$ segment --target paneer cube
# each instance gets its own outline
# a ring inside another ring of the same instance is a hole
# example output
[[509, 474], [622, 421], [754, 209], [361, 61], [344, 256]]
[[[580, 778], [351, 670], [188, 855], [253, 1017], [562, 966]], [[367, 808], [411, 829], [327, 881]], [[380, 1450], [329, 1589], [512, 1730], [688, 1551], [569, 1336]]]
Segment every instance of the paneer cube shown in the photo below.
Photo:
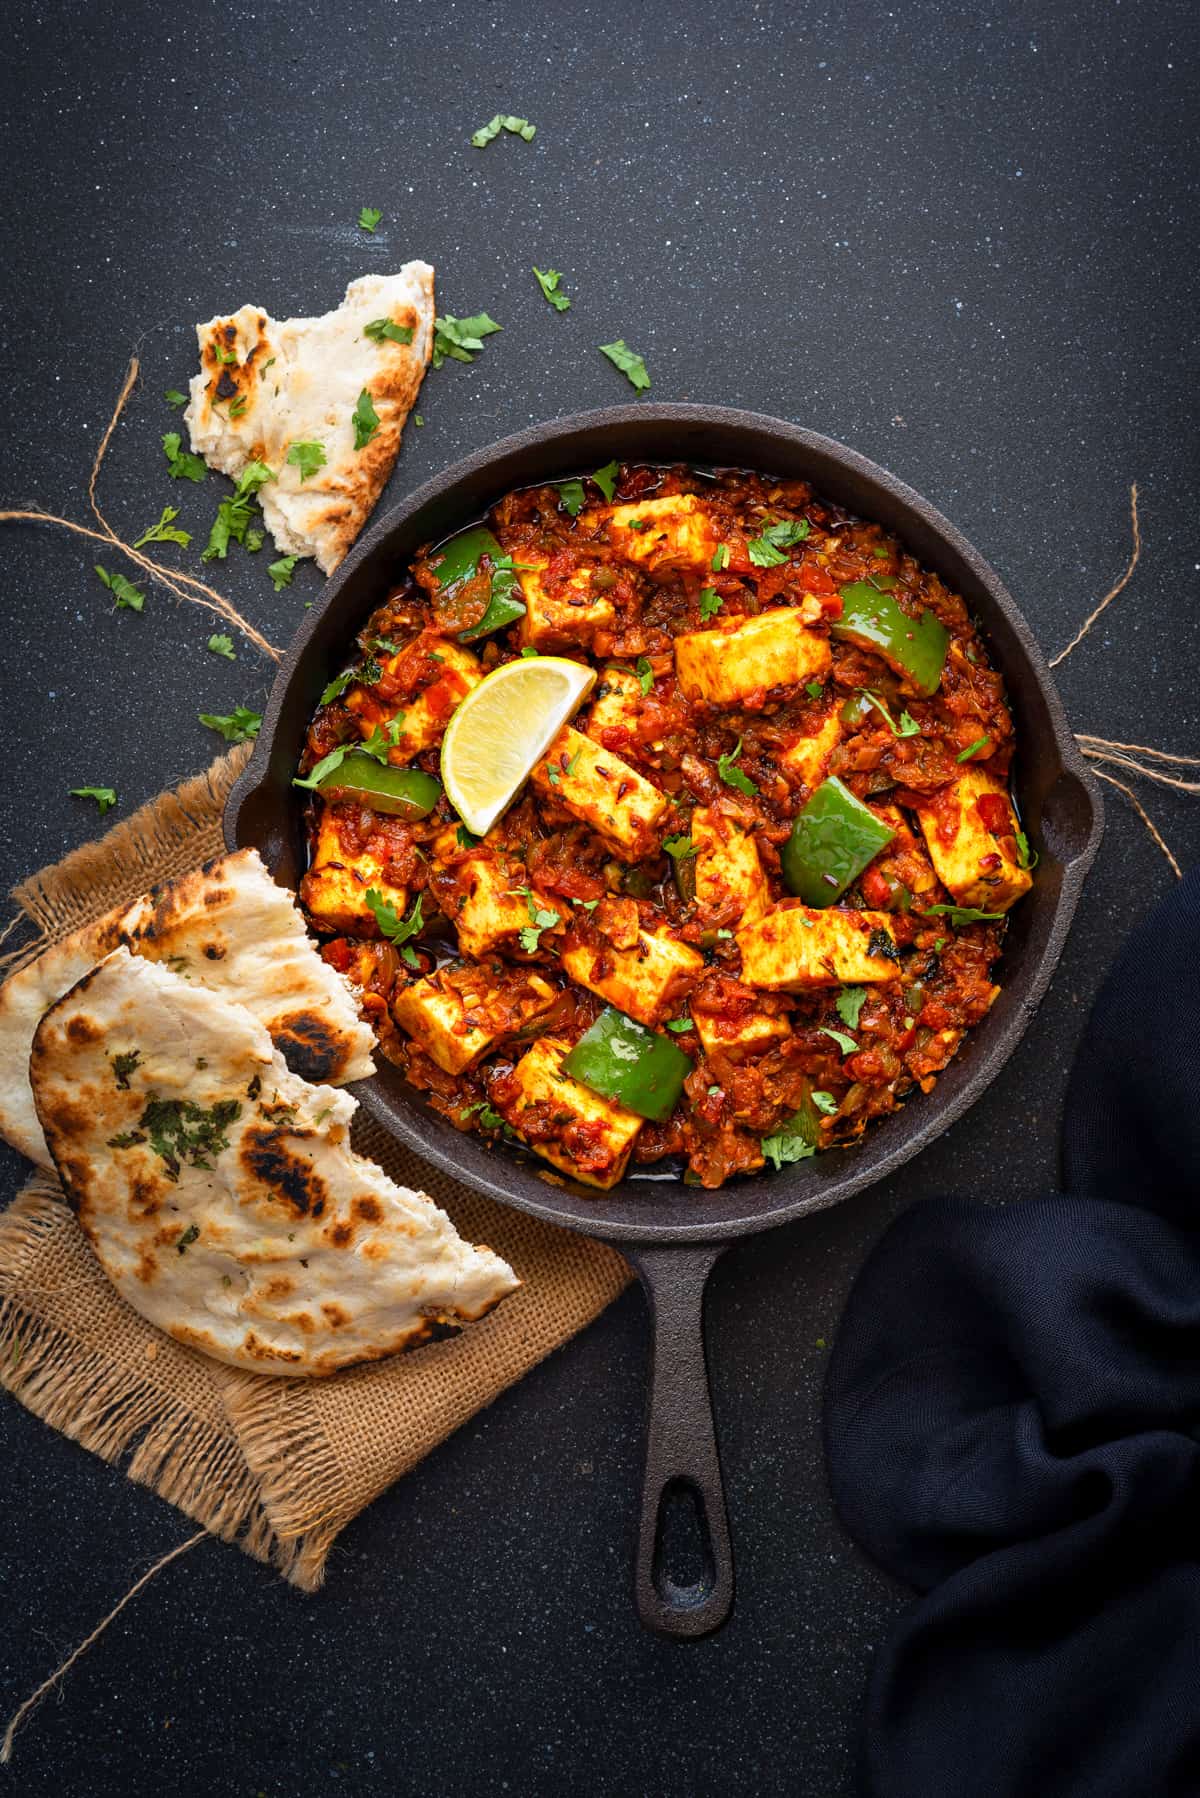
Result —
[[443, 969], [400, 990], [391, 1006], [394, 1019], [444, 1071], [455, 1076], [471, 1068], [503, 1040], [551, 1011], [557, 995], [554, 987], [535, 972], [503, 970], [498, 977], [487, 963], [449, 970]]
[[344, 849], [339, 831], [337, 808], [326, 804], [322, 809], [310, 867], [301, 881], [300, 900], [316, 928], [333, 933], [372, 938], [380, 936], [378, 922], [365, 897], [368, 890], [374, 888], [402, 914], [407, 906], [407, 890], [389, 883], [384, 876], [382, 857], [369, 846], [355, 853]]
[[519, 1062], [505, 1088], [492, 1089], [496, 1108], [511, 1127], [518, 1132], [534, 1151], [563, 1172], [587, 1184], [601, 1188], [612, 1187], [623, 1175], [643, 1120], [633, 1112], [592, 1092], [561, 1071], [568, 1045], [547, 1036], [534, 1044]]
[[719, 540], [704, 500], [693, 494], [648, 498], [642, 501], [588, 510], [580, 519], [581, 526], [594, 532], [605, 528], [608, 541], [623, 559], [656, 574], [669, 567], [688, 568], [700, 573], [708, 571]]
[[631, 1017], [651, 1028], [673, 1013], [683, 994], [704, 969], [703, 958], [695, 949], [674, 939], [666, 929], [652, 933], [641, 929], [636, 947], [621, 950], [607, 943], [601, 948], [567, 944], [561, 953], [562, 966], [569, 978], [600, 996]]
[[783, 902], [757, 921], [740, 929], [735, 935], [742, 957], [742, 979], [749, 985], [775, 991], [800, 992], [846, 983], [865, 984], [894, 980], [899, 974], [896, 948], [888, 915], [882, 912], [808, 908], [796, 899]]
[[544, 757], [536, 764], [531, 777], [534, 786], [589, 825], [621, 856], [630, 861], [638, 861], [657, 848], [657, 829], [670, 804], [662, 792], [613, 752], [604, 749], [569, 725], [560, 731]]
[[711, 1060], [723, 1056], [732, 1062], [741, 1062], [774, 1048], [791, 1035], [791, 1027], [785, 1018], [760, 1013], [739, 1017], [724, 1017], [696, 1010], [692, 1012], [693, 1021], [707, 1057]]
[[696, 848], [695, 869], [697, 904], [723, 918], [748, 923], [761, 916], [770, 906], [769, 886], [748, 823], [719, 807], [698, 807], [692, 814], [690, 835]]
[[520, 625], [521, 645], [542, 649], [572, 647], [589, 644], [598, 629], [612, 627], [616, 611], [607, 592], [593, 590], [593, 567], [576, 568], [561, 579], [545, 576], [550, 559], [522, 544], [515, 557], [522, 596], [526, 605], [526, 614]]
[[831, 755], [844, 735], [839, 709], [836, 705], [824, 717], [814, 733], [799, 738], [779, 755], [779, 766], [791, 784], [802, 784], [813, 792], [827, 776]]
[[[435, 652], [441, 665], [437, 678], [411, 700], [394, 702], [382, 699], [371, 687], [355, 686], [348, 691], [344, 704], [354, 713], [362, 738], [369, 738], [380, 724], [386, 727], [401, 713], [404, 720], [388, 753], [388, 761], [399, 766], [440, 742], [450, 717], [464, 696], [484, 677], [477, 658], [463, 647], [443, 639]], [[402, 660], [398, 654], [383, 659], [385, 674]]]
[[643, 698], [640, 679], [633, 671], [609, 665], [602, 670], [585, 728], [586, 734], [596, 742], [603, 743], [603, 732], [609, 728], [635, 732], [639, 710]]
[[812, 679], [823, 678], [832, 664], [829, 640], [806, 627], [798, 610], [778, 607], [748, 619], [732, 619], [717, 629], [687, 633], [676, 637], [674, 645], [677, 679], [686, 697], [716, 706], [734, 705], [777, 688], [795, 688]]
[[[490, 840], [465, 853], [459, 849], [456, 828], [441, 832], [435, 842], [431, 885], [439, 904], [455, 928], [461, 953], [480, 960], [495, 952], [523, 959], [530, 952], [522, 947], [521, 932], [533, 925], [530, 898], [518, 889], [529, 888], [534, 911], [562, 914], [563, 907], [530, 885], [523, 863], [490, 847]], [[562, 933], [560, 923], [542, 929], [543, 940]]]
[[966, 765], [951, 787], [939, 790], [924, 803], [914, 807], [935, 871], [958, 905], [999, 913], [1007, 911], [1032, 885], [1032, 874], [1019, 866], [1016, 844], [1017, 824], [1005, 786], [983, 766]]

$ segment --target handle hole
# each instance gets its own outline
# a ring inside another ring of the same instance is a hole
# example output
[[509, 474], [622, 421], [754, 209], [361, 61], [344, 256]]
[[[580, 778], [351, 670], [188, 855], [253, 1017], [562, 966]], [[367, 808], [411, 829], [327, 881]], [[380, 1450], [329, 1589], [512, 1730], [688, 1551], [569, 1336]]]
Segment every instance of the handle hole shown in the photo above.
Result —
[[715, 1586], [715, 1565], [706, 1508], [702, 1493], [692, 1480], [676, 1476], [664, 1487], [659, 1504], [652, 1569], [653, 1584], [660, 1599], [677, 1607], [699, 1606], [708, 1598]]

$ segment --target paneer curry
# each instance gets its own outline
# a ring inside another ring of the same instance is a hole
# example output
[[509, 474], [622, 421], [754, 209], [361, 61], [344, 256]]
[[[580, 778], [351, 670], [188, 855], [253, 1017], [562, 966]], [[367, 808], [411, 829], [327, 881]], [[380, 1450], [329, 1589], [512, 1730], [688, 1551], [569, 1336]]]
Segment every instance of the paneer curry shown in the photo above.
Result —
[[[421, 552], [363, 626], [352, 662], [331, 678], [310, 727], [296, 784], [304, 796], [310, 856], [300, 898], [327, 960], [350, 978], [385, 1053], [455, 1127], [530, 1150], [560, 1175], [600, 1188], [664, 1163], [701, 1188], [847, 1144], [936, 1078], [992, 1004], [1007, 910], [1031, 887], [1033, 856], [1008, 792], [1014, 729], [1001, 682], [962, 600], [883, 531], [795, 482], [746, 472], [611, 464], [593, 474], [509, 493], [480, 524]], [[515, 701], [500, 730], [463, 744], [486, 680], [514, 695], [537, 682], [507, 667], [545, 657], [574, 663], [573, 715], [550, 723], [486, 834], [477, 837], [454, 810], [450, 744], [485, 773], [533, 728]]]

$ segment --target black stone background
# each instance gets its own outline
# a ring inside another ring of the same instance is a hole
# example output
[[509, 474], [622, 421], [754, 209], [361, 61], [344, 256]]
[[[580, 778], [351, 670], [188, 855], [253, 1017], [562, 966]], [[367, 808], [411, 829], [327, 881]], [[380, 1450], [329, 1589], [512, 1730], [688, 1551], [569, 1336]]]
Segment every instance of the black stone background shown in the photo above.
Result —
[[[1129, 482], [1140, 482], [1146, 548], [1135, 581], [1059, 677], [1076, 728], [1183, 751], [1200, 747], [1194, 401], [1195, 10], [1187, 0], [1024, 0], [1000, 8], [918, 0], [531, 7], [474, 3], [40, 4], [11, 0], [5, 15], [1, 497], [84, 517], [86, 470], [133, 349], [144, 373], [102, 478], [106, 510], [131, 535], [173, 502], [200, 541], [175, 556], [192, 571], [224, 482], [170, 483], [157, 441], [174, 419], [159, 395], [194, 371], [193, 322], [251, 299], [280, 316], [326, 310], [353, 276], [422, 255], [436, 264], [441, 311], [489, 309], [504, 326], [474, 365], [430, 373], [387, 498], [520, 425], [632, 395], [595, 346], [620, 335], [648, 358], [654, 398], [740, 403], [828, 432], [889, 466], [948, 513], [1004, 575], [1047, 650], [1057, 650], [1126, 563]], [[973, 1111], [900, 1175], [838, 1210], [736, 1248], [714, 1276], [707, 1329], [740, 1576], [737, 1614], [720, 1637], [683, 1649], [642, 1635], [632, 1613], [629, 1570], [648, 1329], [636, 1292], [459, 1434], [345, 1532], [321, 1595], [305, 1599], [229, 1547], [204, 1543], [139, 1597], [22, 1735], [0, 1790], [25, 1794], [604, 1793], [848, 1793], [866, 1670], [902, 1599], [864, 1563], [832, 1518], [817, 1427], [824, 1351], [864, 1252], [903, 1206], [940, 1191], [1013, 1202], [1054, 1182], [1060, 1097], [1085, 1010], [1120, 940], [1171, 879], [1140, 824], [1112, 794], [1106, 839], [1052, 991], [1015, 1058]], [[67, 788], [114, 783], [123, 815], [215, 753], [195, 713], [264, 699], [269, 669], [242, 646], [233, 665], [206, 653], [209, 619], [151, 589], [143, 616], [113, 611], [82, 541], [46, 528], [3, 531], [5, 776], [0, 783], [4, 885], [99, 833], [96, 812]], [[0, 1710], [7, 1712], [189, 1524], [12, 1404], [1, 1405]], [[259, 559], [233, 552], [217, 583], [281, 643], [321, 588], [312, 567], [276, 598]], [[1200, 809], [1153, 791], [1147, 803], [1185, 860], [1200, 846]], [[499, 108], [534, 119], [538, 138], [472, 149], [469, 134]], [[562, 269], [572, 311], [551, 312], [529, 273], [531, 263]], [[364, 203], [386, 215], [375, 238], [355, 227]], [[16, 1191], [22, 1166], [5, 1153], [2, 1190]]]

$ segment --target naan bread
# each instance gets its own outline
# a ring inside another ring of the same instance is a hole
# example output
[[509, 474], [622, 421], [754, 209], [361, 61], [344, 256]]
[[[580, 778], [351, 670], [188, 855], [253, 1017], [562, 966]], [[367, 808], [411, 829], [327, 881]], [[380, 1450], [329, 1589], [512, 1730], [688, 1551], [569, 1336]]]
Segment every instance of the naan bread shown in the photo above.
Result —
[[[275, 476], [257, 491], [265, 519], [280, 553], [314, 557], [326, 575], [334, 571], [362, 529], [396, 462], [403, 425], [415, 401], [431, 353], [434, 321], [433, 268], [416, 260], [390, 276], [365, 276], [349, 284], [341, 307], [320, 317], [275, 321], [260, 307], [247, 305], [227, 318], [217, 317], [197, 327], [202, 369], [190, 382], [190, 401], [185, 414], [192, 448], [210, 465], [236, 479], [252, 460], [267, 464]], [[363, 389], [369, 391], [381, 424], [368, 443], [358, 451], [352, 417]], [[306, 479], [287, 459], [291, 444], [320, 443], [327, 461]], [[365, 326], [383, 318], [413, 333], [409, 344], [364, 336]]]
[[11, 977], [0, 990], [0, 1135], [35, 1162], [48, 1167], [50, 1160], [28, 1085], [29, 1051], [38, 1022], [48, 1007], [120, 943], [141, 957], [165, 964], [192, 982], [246, 1005], [283, 1053], [291, 1070], [308, 1079], [342, 1084], [374, 1073], [372, 1029], [361, 1019], [348, 982], [324, 961], [307, 933], [291, 894], [272, 880], [256, 850], [248, 849], [220, 858], [157, 889], [135, 903], [72, 935]]
[[357, 1102], [343, 1091], [306, 1082], [290, 1072], [262, 1025], [246, 1009], [120, 947], [52, 1007], [37, 1029], [29, 1066], [36, 1104], [57, 1171], [99, 1259], [123, 1298], [178, 1341], [255, 1372], [320, 1375], [408, 1348], [481, 1317], [519, 1284], [510, 1267], [488, 1248], [470, 1246], [426, 1195], [402, 1188], [349, 1147], [348, 1130]]

